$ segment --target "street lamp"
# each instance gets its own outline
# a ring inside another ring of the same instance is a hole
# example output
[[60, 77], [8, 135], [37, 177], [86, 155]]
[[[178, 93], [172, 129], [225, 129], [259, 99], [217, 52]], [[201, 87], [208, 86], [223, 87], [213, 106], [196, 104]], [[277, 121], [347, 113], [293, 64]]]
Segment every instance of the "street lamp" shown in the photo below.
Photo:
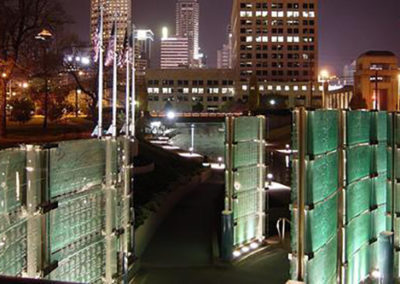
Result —
[[319, 81], [323, 83], [322, 101], [322, 108], [326, 108], [326, 94], [328, 90], [329, 82], [330, 75], [328, 70], [324, 69], [320, 71]]

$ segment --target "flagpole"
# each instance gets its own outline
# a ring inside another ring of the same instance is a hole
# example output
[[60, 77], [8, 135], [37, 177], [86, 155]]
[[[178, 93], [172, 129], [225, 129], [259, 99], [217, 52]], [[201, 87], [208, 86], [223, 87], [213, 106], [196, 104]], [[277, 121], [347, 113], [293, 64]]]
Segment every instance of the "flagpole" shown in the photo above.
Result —
[[136, 94], [135, 83], [136, 71], [135, 67], [136, 55], [135, 40], [136, 36], [135, 25], [132, 25], [132, 81], [131, 102], [131, 124], [130, 129], [131, 127], [131, 133], [132, 137], [135, 137], [135, 106]]
[[103, 133], [103, 79], [104, 58], [103, 41], [103, 16], [104, 18], [103, 11], [103, 3], [100, 8], [100, 13], [99, 44], [99, 65], [98, 86], [98, 138], [101, 138]]
[[116, 138], [117, 134], [117, 39], [118, 31], [117, 22], [118, 21], [114, 20], [115, 27], [114, 40], [113, 69], [113, 82], [112, 103], [112, 137]]

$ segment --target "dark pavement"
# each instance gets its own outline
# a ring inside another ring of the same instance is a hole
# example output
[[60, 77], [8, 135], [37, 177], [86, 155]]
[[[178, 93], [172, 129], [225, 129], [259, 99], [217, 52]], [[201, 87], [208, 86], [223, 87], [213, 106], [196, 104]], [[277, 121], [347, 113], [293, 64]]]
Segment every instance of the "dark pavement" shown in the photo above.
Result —
[[150, 243], [142, 258], [142, 265], [133, 283], [148, 284], [214, 283], [222, 284], [243, 283], [265, 283], [276, 284], [285, 283], [288, 278], [289, 269], [288, 252], [283, 249], [270, 247], [261, 252], [233, 265], [223, 265], [216, 263], [214, 257], [216, 249], [214, 245], [218, 233], [220, 213], [222, 208], [224, 187], [222, 179], [222, 175], [214, 176], [210, 181], [201, 185], [179, 202], [157, 231], [156, 235]]

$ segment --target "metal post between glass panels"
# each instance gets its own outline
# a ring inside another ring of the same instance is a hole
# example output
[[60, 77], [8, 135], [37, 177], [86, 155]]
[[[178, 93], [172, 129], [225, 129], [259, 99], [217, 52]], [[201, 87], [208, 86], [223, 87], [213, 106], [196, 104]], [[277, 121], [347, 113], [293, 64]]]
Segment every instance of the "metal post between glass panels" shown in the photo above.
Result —
[[297, 230], [298, 228], [297, 236], [297, 248], [296, 252], [297, 264], [297, 281], [305, 281], [305, 259], [304, 261], [305, 251], [304, 245], [305, 243], [305, 202], [306, 180], [306, 166], [305, 161], [307, 145], [306, 141], [307, 119], [307, 113], [305, 108], [301, 108], [296, 111], [296, 118], [298, 125], [297, 139], [298, 147], [298, 165], [297, 182], [298, 186], [297, 199]]
[[26, 209], [28, 214], [27, 225], [27, 277], [36, 278], [41, 276], [39, 272], [43, 269], [43, 261], [41, 243], [42, 238], [41, 221], [41, 217], [38, 213], [38, 209], [42, 198], [41, 194], [42, 188], [42, 182], [44, 169], [42, 167], [42, 151], [41, 147], [30, 145], [26, 145], [27, 157], [27, 182]]
[[106, 255], [106, 283], [112, 283], [115, 275], [117, 274], [117, 256], [116, 245], [117, 239], [115, 233], [115, 215], [116, 205], [115, 200], [116, 196], [117, 166], [116, 167], [117, 159], [116, 155], [117, 151], [117, 143], [116, 139], [107, 138], [106, 143], [106, 177], [104, 189], [105, 191], [106, 212], [105, 229]]

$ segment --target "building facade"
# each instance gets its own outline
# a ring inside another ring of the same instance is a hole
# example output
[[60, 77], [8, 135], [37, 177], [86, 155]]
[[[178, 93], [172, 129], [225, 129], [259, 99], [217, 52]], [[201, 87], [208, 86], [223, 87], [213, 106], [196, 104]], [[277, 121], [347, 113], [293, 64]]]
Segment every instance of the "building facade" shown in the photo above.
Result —
[[125, 35], [127, 29], [131, 27], [132, 19], [132, 0], [91, 0], [91, 19], [90, 26], [91, 42], [93, 42], [93, 38], [95, 35], [98, 25], [98, 21], [100, 14], [100, 7], [103, 6], [105, 11], [103, 13], [104, 17], [103, 40], [105, 47], [108, 43], [111, 35], [113, 25], [115, 19], [117, 21], [118, 33], [117, 37], [118, 47], [122, 49]]
[[190, 62], [189, 45], [188, 38], [184, 37], [163, 37], [161, 40], [161, 50], [160, 65], [161, 69], [185, 69], [189, 68]]
[[366, 105], [364, 107], [368, 109], [395, 111], [399, 109], [399, 74], [398, 59], [394, 53], [387, 51], [368, 51], [360, 56], [357, 60], [356, 65], [355, 80], [355, 98]]
[[148, 99], [148, 110], [151, 112], [163, 112], [169, 107], [178, 112], [212, 112], [220, 110], [225, 104], [234, 100], [235, 93], [234, 78], [233, 72], [229, 70], [211, 69], [193, 69], [181, 70], [177, 69], [168, 71], [157, 69], [149, 69], [146, 73], [146, 79]]
[[199, 4], [197, 0], [179, 0], [176, 4], [176, 36], [182, 38], [188, 38], [189, 58], [190, 64], [194, 66], [198, 65], [199, 55], [199, 18], [200, 8]]
[[217, 53], [217, 68], [220, 69], [232, 69], [232, 35], [231, 28], [232, 27], [228, 26], [227, 31], [227, 41], [224, 45], [223, 43], [222, 49], [218, 50]]
[[232, 50], [233, 67], [237, 70], [237, 77], [242, 82], [250, 81], [251, 77], [255, 76], [259, 82], [276, 81], [286, 82], [291, 81], [315, 81], [317, 76], [318, 58], [318, 0], [234, 0], [231, 21], [233, 39]]

